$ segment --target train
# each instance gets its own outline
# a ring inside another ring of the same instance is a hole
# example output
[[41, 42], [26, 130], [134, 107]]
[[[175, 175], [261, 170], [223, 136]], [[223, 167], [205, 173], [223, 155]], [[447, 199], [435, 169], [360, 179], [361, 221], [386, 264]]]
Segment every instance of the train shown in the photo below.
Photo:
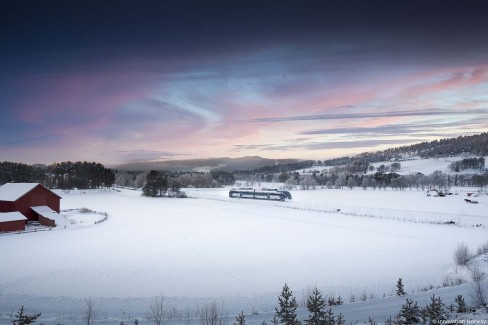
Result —
[[285, 201], [286, 199], [291, 200], [292, 196], [290, 192], [276, 189], [272, 189], [264, 188], [260, 189], [248, 188], [239, 188], [235, 189], [231, 189], [229, 192], [229, 198], [238, 198], [251, 199], [264, 200]]

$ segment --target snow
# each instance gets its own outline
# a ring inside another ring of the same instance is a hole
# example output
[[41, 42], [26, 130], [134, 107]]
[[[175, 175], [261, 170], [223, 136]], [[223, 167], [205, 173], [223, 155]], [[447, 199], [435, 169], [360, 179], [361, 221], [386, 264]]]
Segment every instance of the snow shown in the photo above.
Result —
[[[459, 161], [468, 157], [459, 155], [459, 156], [435, 158], [422, 159], [419, 157], [413, 157], [405, 160], [389, 161], [378, 162], [370, 164], [376, 169], [372, 172], [367, 173], [375, 173], [380, 165], [390, 166], [393, 163], [400, 163], [401, 167], [400, 171], [394, 172], [403, 175], [413, 174], [420, 172], [425, 175], [429, 175], [436, 171], [442, 171], [443, 173], [456, 174], [475, 174], [480, 173], [480, 170], [472, 169], [465, 170], [457, 173], [450, 170], [449, 165], [453, 162]], [[306, 168], [297, 171], [302, 175], [311, 175], [313, 171], [317, 171], [321, 172], [329, 170], [335, 166], [317, 167]], [[485, 161], [488, 161], [488, 156], [484, 156]]]
[[[30, 208], [38, 214], [55, 221], [59, 222], [61, 218], [61, 217], [58, 213], [47, 206], [35, 206]], [[57, 225], [59, 224], [57, 223], [56, 223]]]
[[[456, 156], [452, 157], [446, 157], [436, 158], [422, 159], [418, 158], [416, 159], [402, 160], [391, 162], [383, 162], [371, 164], [376, 168], [383, 164], [386, 166], [390, 166], [392, 163], [396, 162], [401, 164], [401, 168], [398, 174], [403, 175], [413, 174], [419, 172], [423, 173], [425, 175], [429, 175], [436, 171], [442, 171], [443, 173], [460, 174], [473, 174], [480, 173], [480, 171], [475, 169], [471, 169], [462, 171], [457, 173], [450, 170], [449, 165], [453, 162], [459, 161], [466, 158], [462, 156]], [[487, 160], [488, 156], [486, 156], [484, 160]]]
[[0, 187], [0, 201], [15, 201], [39, 185], [39, 183], [7, 183]]
[[[51, 231], [0, 236], [0, 316], [19, 308], [21, 304], [35, 306], [48, 317], [59, 313], [79, 316], [83, 298], [95, 297], [107, 315], [106, 320], [121, 319], [121, 309], [142, 318], [149, 298], [161, 294], [167, 296], [170, 304], [179, 308], [197, 308], [207, 300], [224, 300], [229, 313], [249, 312], [254, 308], [269, 320], [273, 316], [262, 312], [274, 310], [278, 293], [286, 281], [300, 300], [309, 287], [317, 286], [327, 294], [341, 295], [346, 302], [351, 294], [380, 297], [392, 295], [397, 278], [402, 277], [407, 290], [417, 290], [431, 284], [437, 287], [452, 270], [454, 250], [461, 241], [473, 250], [487, 242], [488, 196], [478, 196], [479, 205], [467, 204], [463, 201], [466, 189], [457, 189], [459, 195], [443, 197], [427, 197], [423, 191], [335, 190], [292, 191], [293, 201], [275, 202], [234, 199], [228, 197], [228, 189], [187, 189], [190, 199], [149, 198], [141, 196], [138, 190], [57, 192], [62, 198], [62, 210], [85, 208], [109, 214], [106, 221], [95, 225], [92, 221], [55, 228]], [[363, 304], [350, 304], [336, 310], [369, 308], [371, 315], [385, 316], [374, 309], [379, 300]], [[385, 298], [389, 309], [397, 312], [404, 300]], [[61, 213], [66, 219], [74, 212], [80, 220], [84, 215], [75, 211]], [[18, 258], [19, 247], [27, 247], [25, 258]], [[455, 287], [452, 294], [466, 289]], [[454, 219], [455, 225], [443, 224]], [[361, 315], [356, 309], [353, 315]]]
[[18, 221], [21, 220], [27, 220], [27, 219], [24, 215], [19, 212], [6, 212], [4, 213], [0, 213], [0, 222]]

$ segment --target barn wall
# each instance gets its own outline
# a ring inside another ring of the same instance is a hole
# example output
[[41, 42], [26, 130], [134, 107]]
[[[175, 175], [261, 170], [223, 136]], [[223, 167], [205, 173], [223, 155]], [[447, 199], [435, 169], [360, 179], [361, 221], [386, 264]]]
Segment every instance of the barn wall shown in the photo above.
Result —
[[30, 207], [37, 206], [48, 206], [53, 210], [59, 213], [60, 211], [60, 198], [49, 190], [40, 185], [38, 185], [33, 189], [21, 198], [14, 202], [14, 211], [19, 211], [26, 217], [30, 220], [37, 220], [37, 214]]
[[21, 230], [25, 230], [25, 228], [26, 222], [23, 220], [15, 220], [17, 221], [1, 222], [0, 223], [0, 232], [17, 231]]
[[13, 207], [13, 202], [5, 201], [0, 201], [0, 212], [14, 212]]
[[55, 221], [49, 218], [47, 218], [41, 215], [38, 215], [38, 221], [39, 221], [41, 225], [46, 226], [52, 227], [56, 227]]

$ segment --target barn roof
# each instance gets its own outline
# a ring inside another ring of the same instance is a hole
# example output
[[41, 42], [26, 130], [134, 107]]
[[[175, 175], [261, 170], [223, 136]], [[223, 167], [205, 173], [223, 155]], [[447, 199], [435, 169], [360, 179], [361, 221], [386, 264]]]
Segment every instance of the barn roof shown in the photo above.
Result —
[[30, 208], [38, 214], [50, 219], [55, 220], [61, 216], [55, 211], [50, 208], [51, 207], [45, 206], [36, 206]]
[[21, 220], [27, 220], [27, 218], [21, 213], [17, 211], [18, 212], [12, 212], [0, 213], [0, 222], [18, 221]]
[[[15, 201], [20, 198], [40, 184], [38, 183], [7, 183], [0, 187], [0, 201]], [[57, 196], [54, 192], [53, 194]]]

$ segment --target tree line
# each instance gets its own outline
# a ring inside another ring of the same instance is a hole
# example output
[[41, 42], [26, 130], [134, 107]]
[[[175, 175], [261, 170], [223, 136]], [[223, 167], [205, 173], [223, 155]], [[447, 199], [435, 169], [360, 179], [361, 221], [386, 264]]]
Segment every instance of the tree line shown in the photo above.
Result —
[[0, 184], [12, 182], [21, 182], [39, 183], [49, 188], [71, 189], [75, 188], [84, 189], [89, 189], [105, 187], [111, 187], [115, 181], [115, 174], [111, 169], [105, 168], [102, 164], [94, 162], [71, 162], [71, 161], [56, 163], [47, 166], [43, 165], [29, 165], [21, 163], [4, 161], [0, 163]]
[[485, 166], [485, 161], [484, 157], [481, 157], [477, 158], [468, 158], [453, 162], [449, 165], [450, 170], [454, 172], [458, 172], [463, 171], [467, 169], [472, 169], [483, 170]]
[[[213, 171], [209, 173], [199, 172], [172, 172], [151, 170], [150, 172], [136, 172], [132, 171], [120, 172], [116, 173], [115, 183], [117, 186], [126, 187], [137, 189], [142, 188], [146, 183], [148, 179], [148, 175], [151, 174], [159, 173], [173, 182], [177, 182], [180, 188], [187, 188], [191, 187], [198, 188], [214, 188], [226, 185], [233, 185], [235, 182], [234, 174], [224, 171]], [[150, 178], [153, 179], [152, 175]]]
[[[287, 325], [346, 325], [345, 316], [341, 313], [335, 314], [330, 305], [316, 286], [308, 296], [305, 306], [308, 312], [306, 319], [299, 319], [297, 311], [299, 307], [297, 301], [286, 282], [278, 298], [278, 305], [275, 309], [274, 317], [269, 322], [274, 325], [282, 324]], [[481, 302], [474, 300], [474, 307], [469, 307], [462, 295], [457, 295], [454, 300], [454, 304], [446, 306], [440, 297], [433, 295], [424, 307], [420, 307], [416, 301], [407, 298], [405, 303], [401, 305], [400, 309], [394, 317], [390, 316], [384, 321], [386, 325], [438, 324], [449, 319], [457, 318], [469, 312], [473, 312], [486, 305], [486, 301]], [[199, 317], [200, 325], [228, 325], [228, 316], [224, 310], [223, 302], [220, 306], [215, 302], [206, 304], [194, 313], [188, 310], [184, 315], [173, 308], [168, 308], [165, 297], [161, 295], [152, 298], [148, 305], [144, 318], [155, 325], [164, 325], [176, 317], [185, 318], [185, 323], [190, 324], [195, 316]], [[84, 323], [88, 325], [94, 324], [99, 318], [100, 313], [93, 298], [85, 299], [85, 305], [81, 317]], [[14, 325], [25, 325], [35, 323], [43, 313], [27, 314], [23, 305], [11, 321]], [[232, 325], [245, 325], [247, 316], [242, 310], [236, 317]], [[401, 297], [406, 295], [400, 278], [396, 285], [396, 295]], [[130, 322], [120, 321], [120, 325], [127, 325], [132, 324], [137, 325], [141, 322], [136, 318], [130, 317]], [[376, 321], [369, 316], [369, 325], [376, 325]], [[262, 321], [261, 325], [267, 325], [267, 321]]]
[[[318, 187], [333, 189], [331, 188], [340, 189], [347, 188], [352, 189], [359, 187], [365, 190], [370, 189], [383, 189], [390, 188], [396, 190], [414, 189], [423, 190], [434, 188], [441, 189], [449, 189], [454, 186], [467, 187], [484, 187], [488, 185], [488, 170], [482, 174], [474, 175], [456, 174], [454, 175], [440, 171], [436, 171], [427, 175], [420, 173], [402, 175], [392, 172], [377, 172], [370, 174], [354, 174], [342, 172], [337, 173], [335, 169], [322, 173], [314, 172], [310, 175], [301, 175], [298, 173], [283, 173], [273, 179], [275, 180], [284, 183], [284, 187], [289, 190], [298, 188], [304, 190], [314, 189]], [[249, 177], [250, 181], [247, 184], [253, 185], [261, 177]]]

